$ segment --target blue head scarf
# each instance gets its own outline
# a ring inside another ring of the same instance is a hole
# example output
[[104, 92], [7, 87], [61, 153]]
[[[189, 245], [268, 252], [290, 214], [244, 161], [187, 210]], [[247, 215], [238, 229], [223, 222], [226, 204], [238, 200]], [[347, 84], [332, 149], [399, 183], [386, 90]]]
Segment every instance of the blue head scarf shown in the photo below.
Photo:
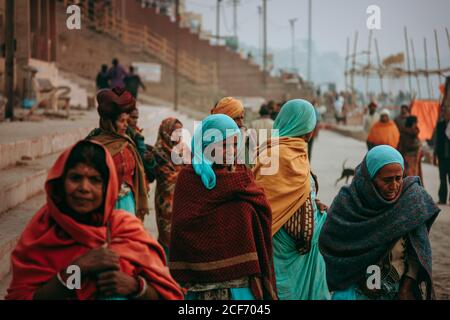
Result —
[[370, 177], [373, 179], [376, 175], [380, 169], [389, 164], [397, 163], [401, 165], [404, 171], [404, 160], [401, 154], [397, 150], [390, 146], [386, 145], [381, 145], [374, 148], [369, 151], [366, 157], [366, 164]]
[[211, 115], [207, 117], [202, 121], [200, 126], [195, 131], [192, 143], [193, 163], [192, 165], [197, 175], [201, 177], [202, 182], [207, 189], [212, 190], [216, 185], [216, 176], [212, 167], [212, 162], [204, 157], [205, 148], [211, 144], [225, 140], [234, 135], [238, 135], [238, 143], [240, 140], [240, 131], [234, 120], [228, 116], [223, 114], [218, 114], [214, 115]]
[[273, 128], [279, 130], [278, 137], [299, 137], [309, 133], [315, 129], [317, 122], [316, 113], [315, 109], [310, 102], [302, 99], [296, 99], [287, 102], [282, 108], [274, 123]]

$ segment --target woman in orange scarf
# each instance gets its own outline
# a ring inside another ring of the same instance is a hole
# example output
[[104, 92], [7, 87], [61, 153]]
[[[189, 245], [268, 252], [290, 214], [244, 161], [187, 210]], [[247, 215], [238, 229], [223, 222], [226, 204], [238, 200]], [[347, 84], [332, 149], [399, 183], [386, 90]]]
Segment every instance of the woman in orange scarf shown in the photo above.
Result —
[[381, 145], [388, 145], [396, 149], [398, 146], [400, 139], [400, 133], [394, 121], [390, 120], [390, 114], [389, 110], [385, 109], [380, 113], [380, 121], [374, 124], [371, 129], [368, 136], [367, 141], [368, 148], [369, 150], [376, 146]]
[[[49, 173], [45, 187], [47, 195], [47, 202], [32, 219], [24, 231], [12, 255], [12, 267], [13, 277], [6, 299], [15, 300], [107, 299], [113, 297], [120, 299], [183, 299], [182, 291], [171, 276], [165, 264], [165, 257], [162, 248], [145, 230], [139, 219], [122, 210], [113, 210], [119, 188], [113, 160], [104, 147], [94, 142], [82, 141], [61, 155]], [[79, 277], [74, 279], [75, 271], [79, 270]]]

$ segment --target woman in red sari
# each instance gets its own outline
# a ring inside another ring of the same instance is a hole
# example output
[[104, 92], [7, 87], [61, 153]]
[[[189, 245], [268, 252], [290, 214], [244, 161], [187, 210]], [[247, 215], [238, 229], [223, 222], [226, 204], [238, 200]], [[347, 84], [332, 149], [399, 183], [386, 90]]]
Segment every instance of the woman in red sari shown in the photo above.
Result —
[[[61, 155], [49, 173], [45, 187], [47, 195], [47, 202], [32, 219], [24, 231], [12, 255], [12, 267], [13, 277], [6, 300], [53, 300], [72, 299], [81, 300], [104, 299], [182, 299], [183, 295], [177, 283], [173, 280], [165, 263], [165, 256], [162, 248], [145, 230], [140, 220], [124, 211], [114, 209], [119, 189], [117, 175], [115, 171], [113, 159], [103, 146], [95, 142], [81, 141]], [[74, 289], [69, 285], [71, 277], [70, 266], [80, 271], [79, 286]]]

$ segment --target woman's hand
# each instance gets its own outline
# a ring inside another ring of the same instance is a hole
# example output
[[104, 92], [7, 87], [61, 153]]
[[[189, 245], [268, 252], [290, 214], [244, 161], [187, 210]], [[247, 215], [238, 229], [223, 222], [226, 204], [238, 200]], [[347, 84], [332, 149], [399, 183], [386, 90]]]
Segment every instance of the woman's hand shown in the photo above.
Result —
[[110, 271], [99, 274], [97, 280], [97, 287], [100, 294], [106, 296], [121, 296], [126, 297], [138, 294], [139, 286], [139, 281], [135, 278], [127, 274], [120, 271]]
[[417, 299], [414, 294], [414, 292], [415, 280], [411, 278], [407, 277], [405, 277], [402, 282], [399, 290], [398, 297], [399, 300], [417, 300]]
[[315, 201], [318, 208], [320, 212], [327, 212], [329, 208], [328, 207], [328, 206], [324, 204], [318, 199], [315, 200], [317, 201]]
[[88, 252], [84, 255], [76, 259], [72, 264], [79, 266], [82, 274], [84, 275], [93, 274], [107, 270], [120, 270], [119, 256], [113, 251], [107, 248], [102, 247], [100, 248], [94, 249]]

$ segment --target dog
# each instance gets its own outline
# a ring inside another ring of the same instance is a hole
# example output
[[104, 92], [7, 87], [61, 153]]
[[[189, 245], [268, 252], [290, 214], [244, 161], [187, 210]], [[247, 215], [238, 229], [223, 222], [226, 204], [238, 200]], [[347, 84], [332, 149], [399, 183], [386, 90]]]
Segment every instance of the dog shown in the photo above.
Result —
[[355, 175], [355, 169], [349, 168], [345, 168], [345, 165], [348, 159], [346, 159], [343, 164], [343, 168], [342, 170], [341, 177], [336, 181], [335, 186], [337, 186], [338, 182], [344, 179], [345, 177], [346, 181], [346, 184], [348, 184], [349, 179]]

